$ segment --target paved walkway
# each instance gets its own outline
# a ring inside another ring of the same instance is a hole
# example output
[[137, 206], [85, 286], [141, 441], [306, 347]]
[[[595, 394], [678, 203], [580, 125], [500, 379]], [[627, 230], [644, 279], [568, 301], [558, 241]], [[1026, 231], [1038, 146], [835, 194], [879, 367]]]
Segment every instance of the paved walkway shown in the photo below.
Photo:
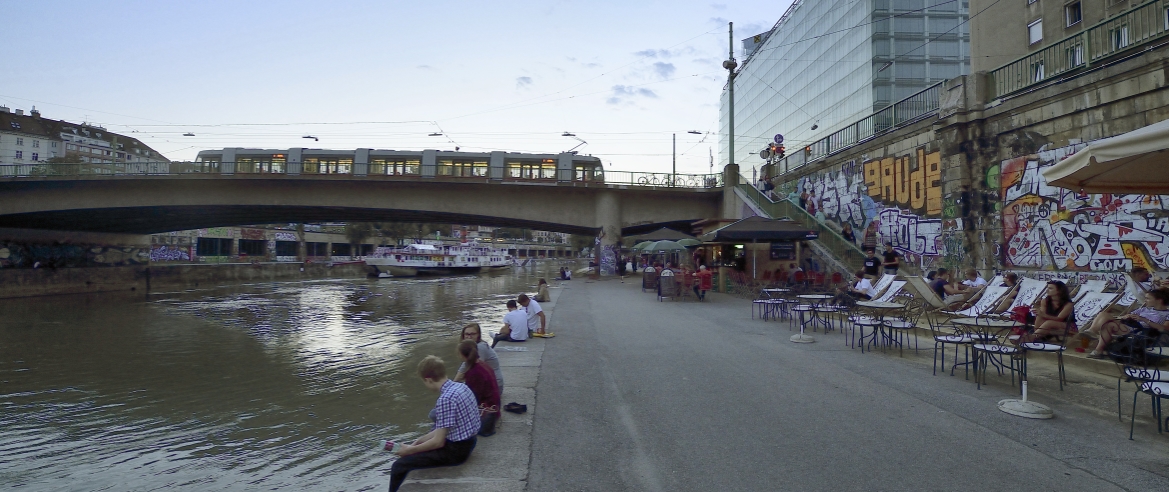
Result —
[[[997, 411], [996, 401], [1017, 395], [1008, 378], [994, 375], [981, 392], [961, 376], [930, 375], [931, 342], [919, 356], [859, 352], [846, 347], [840, 333], [822, 335], [814, 345], [792, 344], [787, 324], [750, 319], [750, 302], [713, 293], [707, 303], [659, 303], [633, 283], [572, 281], [565, 284], [555, 314], [556, 338], [546, 341], [538, 385], [540, 408], [535, 414], [527, 491], [689, 490], [1168, 490], [1169, 482], [1169, 436], [1157, 435], [1146, 396], [1141, 399], [1136, 441], [1128, 441], [1128, 400], [1123, 424], [1115, 415], [1115, 379], [1076, 373], [1067, 392], [1052, 391], [1041, 360], [1032, 363], [1034, 399], [1052, 405], [1058, 417], [1048, 421], [1022, 419]], [[507, 465], [525, 458], [483, 446], [475, 459]], [[495, 445], [513, 437], [493, 437]], [[475, 490], [515, 490], [501, 486]]]

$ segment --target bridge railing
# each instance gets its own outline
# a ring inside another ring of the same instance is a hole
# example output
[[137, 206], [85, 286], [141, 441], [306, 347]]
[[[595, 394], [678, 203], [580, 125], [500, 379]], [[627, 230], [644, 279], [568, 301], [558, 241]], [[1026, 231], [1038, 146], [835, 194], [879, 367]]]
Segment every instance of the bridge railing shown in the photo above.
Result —
[[[322, 168], [317, 172], [289, 173], [286, 165], [259, 165], [250, 162], [243, 166], [219, 162], [140, 162], [136, 163], [41, 163], [0, 165], [0, 178], [60, 178], [102, 176], [193, 175], [205, 174], [228, 175], [254, 175], [258, 174], [295, 175], [306, 177], [329, 175], [346, 175], [361, 179], [386, 179], [419, 180], [425, 179], [491, 181], [487, 176], [445, 176], [429, 177], [412, 174], [393, 175], [385, 174], [355, 174], [350, 167]], [[668, 188], [721, 188], [723, 184], [723, 174], [682, 174], [618, 171], [605, 170], [594, 174], [576, 176], [571, 182], [587, 185], [623, 185]], [[555, 179], [529, 179], [509, 177], [496, 181], [509, 183], [523, 181], [557, 183]]]

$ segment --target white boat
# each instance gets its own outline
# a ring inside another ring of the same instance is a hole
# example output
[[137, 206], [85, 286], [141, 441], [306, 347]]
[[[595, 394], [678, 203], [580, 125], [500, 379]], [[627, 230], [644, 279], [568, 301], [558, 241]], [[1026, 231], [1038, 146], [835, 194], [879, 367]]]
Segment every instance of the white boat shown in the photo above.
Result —
[[513, 259], [505, 249], [497, 249], [475, 243], [466, 243], [458, 245], [412, 244], [401, 248], [379, 247], [372, 254], [365, 257], [365, 263], [377, 270], [378, 274], [387, 273], [395, 277], [409, 277], [429, 274], [438, 275], [476, 272], [485, 269], [498, 269], [512, 267]]

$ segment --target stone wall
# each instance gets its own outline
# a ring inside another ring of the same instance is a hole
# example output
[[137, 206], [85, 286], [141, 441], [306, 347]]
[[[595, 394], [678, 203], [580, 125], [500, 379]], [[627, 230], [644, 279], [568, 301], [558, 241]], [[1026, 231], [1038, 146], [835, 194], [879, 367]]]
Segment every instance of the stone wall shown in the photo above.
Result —
[[1157, 270], [1169, 270], [1169, 195], [1088, 195], [1047, 185], [1040, 173], [1093, 140], [1121, 134], [1169, 118], [1169, 91], [1165, 86], [1165, 66], [1169, 59], [1169, 48], [1160, 47], [1097, 65], [1091, 69], [1011, 97], [986, 101], [984, 73], [948, 81], [943, 92], [941, 117], [911, 125], [810, 164], [776, 179], [779, 191], [794, 196], [805, 190], [814, 195], [818, 215], [833, 224], [852, 223], [859, 239], [865, 226], [875, 223], [882, 241], [891, 241], [910, 260], [923, 267], [975, 267], [986, 271], [1025, 270], [1037, 275], [1089, 278], [1118, 278], [1118, 273], [1139, 266]]

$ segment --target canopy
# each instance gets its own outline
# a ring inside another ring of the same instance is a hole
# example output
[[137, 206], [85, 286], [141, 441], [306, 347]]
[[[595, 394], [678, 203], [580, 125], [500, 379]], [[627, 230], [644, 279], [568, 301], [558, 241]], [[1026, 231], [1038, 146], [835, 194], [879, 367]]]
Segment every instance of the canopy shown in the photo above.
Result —
[[687, 238], [685, 239], [677, 240], [676, 242], [681, 245], [686, 247], [697, 246], [703, 243], [697, 239], [691, 238]]
[[641, 251], [645, 250], [646, 247], [654, 243], [654, 241], [645, 241], [638, 243], [631, 248], [631, 250], [636, 251]]
[[775, 241], [793, 241], [818, 239], [818, 231], [811, 230], [792, 220], [777, 220], [756, 216], [752, 216], [738, 221], [701, 236], [702, 241], [713, 242], [734, 242], [738, 243], [756, 241], [762, 242]]
[[1092, 142], [1075, 154], [1043, 171], [1043, 175], [1049, 185], [1090, 193], [1141, 194], [1165, 194], [1169, 192], [1169, 119], [1120, 135]]
[[651, 241], [670, 240], [675, 241], [683, 239], [692, 239], [695, 237], [672, 229], [664, 227], [649, 233], [638, 235], [628, 237], [636, 241]]

